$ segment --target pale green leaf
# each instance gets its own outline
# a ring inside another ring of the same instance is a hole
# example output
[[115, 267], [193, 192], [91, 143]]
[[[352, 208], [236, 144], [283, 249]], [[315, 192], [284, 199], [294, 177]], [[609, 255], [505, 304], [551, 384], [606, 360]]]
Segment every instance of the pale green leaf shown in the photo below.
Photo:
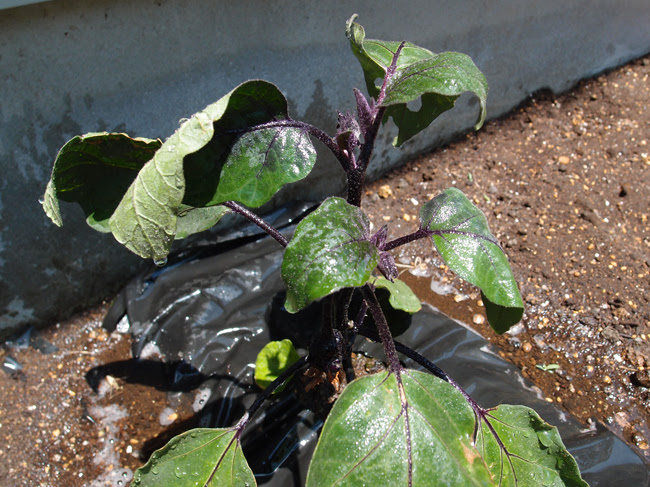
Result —
[[421, 307], [421, 302], [406, 283], [398, 279], [394, 279], [393, 282], [383, 277], [374, 277], [369, 281], [376, 287], [385, 289], [390, 293], [389, 302], [394, 309], [404, 311], [411, 314], [420, 311]]

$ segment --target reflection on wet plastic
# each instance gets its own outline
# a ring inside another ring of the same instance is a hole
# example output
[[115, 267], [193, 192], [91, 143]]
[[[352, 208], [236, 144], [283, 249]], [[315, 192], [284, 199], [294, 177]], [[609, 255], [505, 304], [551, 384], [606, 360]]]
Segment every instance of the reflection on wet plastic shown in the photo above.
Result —
[[[112, 313], [113, 321], [104, 324], [112, 330], [125, 312], [135, 341], [133, 353], [137, 357], [153, 343], [165, 361], [176, 364], [177, 382], [189, 384], [192, 388], [175, 388], [186, 392], [201, 426], [229, 426], [235, 423], [255, 399], [257, 392], [253, 380], [253, 365], [256, 355], [268, 341], [291, 338], [298, 347], [306, 346], [313, 332], [314, 318], [290, 314], [283, 310], [283, 284], [279, 274], [283, 250], [274, 240], [266, 238], [226, 245], [220, 254], [199, 248], [182, 254], [182, 264], [172, 255], [166, 267], [153, 269], [127, 286]], [[415, 315], [409, 328], [399, 336], [399, 341], [417, 350], [452, 376], [484, 407], [505, 403], [532, 406], [548, 422], [557, 426], [568, 448], [576, 457], [585, 478], [592, 486], [612, 485], [625, 478], [629, 485], [649, 485], [648, 470], [642, 460], [624, 443], [603, 426], [590, 430], [538, 395], [515, 367], [491, 353], [485, 340], [464, 326], [426, 306]], [[304, 484], [308, 466], [322, 422], [291, 393], [285, 393], [255, 416], [242, 437], [242, 445], [260, 485], [288, 486]], [[382, 356], [379, 346], [359, 339], [355, 347], [375, 356]], [[416, 367], [406, 359], [407, 366]]]
[[22, 374], [23, 366], [14, 358], [8, 355], [4, 359], [1, 367], [3, 371], [13, 378], [18, 378]]

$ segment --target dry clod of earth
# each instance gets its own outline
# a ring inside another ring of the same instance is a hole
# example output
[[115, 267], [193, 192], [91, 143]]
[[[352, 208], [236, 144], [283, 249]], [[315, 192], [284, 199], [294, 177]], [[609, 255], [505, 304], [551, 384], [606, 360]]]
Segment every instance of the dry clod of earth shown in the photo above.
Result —
[[[503, 336], [495, 336], [487, 326], [479, 294], [439, 267], [428, 242], [400, 248], [401, 277], [414, 287], [422, 299], [473, 326], [500, 349], [500, 354], [520, 367], [524, 374], [540, 387], [549, 401], [557, 402], [582, 421], [603, 420], [650, 459], [650, 191], [650, 61], [646, 58], [579, 84], [572, 92], [561, 95], [540, 92], [504, 119], [488, 123], [485, 128], [417, 160], [369, 186], [364, 206], [377, 229], [389, 219], [405, 233], [416, 228], [419, 205], [449, 186], [458, 186], [485, 212], [492, 230], [507, 252], [527, 306], [525, 320]], [[170, 437], [191, 426], [192, 404], [170, 404], [166, 392], [110, 376], [92, 389], [84, 376], [95, 366], [130, 359], [130, 338], [116, 332], [109, 334], [100, 327], [104, 306], [86, 315], [44, 331], [27, 347], [0, 350], [4, 373], [0, 373], [0, 485], [125, 485], [146, 456]]]

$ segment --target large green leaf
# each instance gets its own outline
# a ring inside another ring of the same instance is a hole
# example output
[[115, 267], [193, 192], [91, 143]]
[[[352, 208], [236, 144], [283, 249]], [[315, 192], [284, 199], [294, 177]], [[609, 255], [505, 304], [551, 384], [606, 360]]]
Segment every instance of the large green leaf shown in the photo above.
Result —
[[73, 138], [62, 147], [55, 160], [50, 181], [48, 183], [44, 197], [43, 206], [46, 213], [55, 224], [61, 227], [62, 223], [58, 200], [77, 203], [82, 207], [89, 225], [99, 231], [109, 232], [108, 221], [127, 189], [136, 177], [139, 171], [161, 146], [162, 141], [142, 138], [132, 138], [124, 133], [91, 133]]
[[211, 139], [213, 132], [213, 114], [218, 111], [211, 106], [184, 122], [176, 132], [168, 138], [150, 161], [141, 169], [136, 178], [129, 187], [109, 221], [110, 228], [117, 240], [138, 255], [145, 258], [164, 259], [168, 254], [176, 233], [177, 218], [180, 211], [185, 189], [185, 181], [183, 171], [183, 157], [200, 149]]
[[[392, 117], [398, 128], [398, 135], [394, 142], [397, 147], [427, 127], [442, 113], [452, 108], [457, 98], [464, 92], [472, 92], [478, 97], [480, 106], [479, 115], [474, 128], [479, 129], [486, 117], [487, 83], [484, 76], [469, 57], [463, 53], [447, 52], [437, 54], [408, 42], [385, 41], [366, 39], [363, 27], [355, 22], [353, 17], [348, 21], [347, 32], [353, 52], [359, 61], [364, 71], [367, 88], [371, 96], [378, 98], [384, 78], [388, 75], [384, 98], [380, 100], [380, 105], [388, 108], [385, 117]], [[411, 111], [406, 104], [421, 98], [421, 105], [418, 111]], [[397, 55], [394, 73], [387, 73], [395, 55]]]
[[566, 449], [556, 428], [543, 421], [535, 411], [525, 406], [502, 405], [489, 411], [487, 418], [497, 435], [496, 437], [483, 420], [479, 425], [477, 431], [476, 445], [498, 484], [502, 487], [531, 485], [536, 486], [557, 486], [588, 487], [587, 483], [582, 479], [576, 462]]
[[192, 206], [207, 206], [233, 200], [250, 207], [258, 207], [265, 203], [284, 185], [301, 179], [308, 175], [315, 162], [316, 154], [307, 131], [291, 126], [288, 115], [287, 101], [279, 90], [273, 84], [263, 81], [251, 81], [241, 85], [219, 102], [219, 116], [214, 115], [214, 136], [206, 147], [185, 159], [185, 173], [187, 187], [184, 202]]
[[257, 485], [253, 474], [244, 457], [235, 429], [193, 429], [173, 438], [162, 448], [154, 452], [148, 462], [136, 471], [131, 485], [135, 487], [159, 486], [172, 487], [184, 487], [188, 485], [198, 485], [208, 487], [240, 487]]
[[379, 259], [379, 251], [370, 241], [369, 219], [358, 207], [350, 205], [342, 198], [333, 197], [325, 200], [320, 207], [299, 223], [292, 239], [286, 249], [282, 265], [282, 277], [287, 287], [286, 309], [291, 313], [295, 313], [312, 302], [344, 287], [359, 287], [364, 285], [368, 280]]
[[482, 486], [493, 485], [488, 471], [472, 442], [475, 422], [473, 412], [461, 394], [448, 384], [428, 374], [409, 370], [402, 372], [400, 382], [393, 373], [384, 372], [354, 380], [344, 391], [335, 404], [325, 423], [308, 472], [307, 487], [375, 485], [398, 486]]
[[125, 194], [110, 221], [111, 230], [119, 241], [140, 256], [161, 259], [166, 256], [178, 229], [183, 237], [189, 229], [205, 229], [226, 212], [222, 209], [193, 213], [191, 222], [183, 225], [176, 220], [189, 214], [187, 208], [211, 207], [230, 200], [254, 207], [264, 204], [285, 184], [301, 179], [309, 173], [315, 161], [315, 152], [307, 133], [288, 125], [287, 103], [283, 95], [273, 84], [263, 81], [249, 81], [239, 86], [227, 95], [186, 121], [162, 146], [142, 169]]
[[481, 211], [473, 205], [461, 191], [455, 188], [449, 188], [422, 206], [420, 213], [421, 227], [429, 233], [434, 244], [447, 265], [462, 278], [481, 289], [486, 307], [488, 320], [496, 333], [503, 333], [523, 317], [523, 302], [506, 256], [488, 227], [487, 220]]
[[429, 374], [411, 370], [402, 370], [399, 376], [386, 372], [354, 380], [344, 391], [335, 404], [325, 423], [307, 475], [307, 487], [382, 485], [411, 487], [488, 486], [538, 487], [542, 485], [584, 487], [577, 465], [560, 440], [556, 429], [543, 422], [535, 412], [525, 407], [503, 406], [491, 411], [479, 424], [472, 408], [455, 387]]

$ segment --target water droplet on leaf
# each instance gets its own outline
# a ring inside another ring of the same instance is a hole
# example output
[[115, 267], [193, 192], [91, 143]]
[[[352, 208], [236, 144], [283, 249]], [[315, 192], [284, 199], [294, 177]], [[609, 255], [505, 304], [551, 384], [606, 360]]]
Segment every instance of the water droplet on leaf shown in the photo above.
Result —
[[167, 263], [168, 261], [167, 257], [163, 257], [163, 258], [154, 259], [154, 264], [159, 267], [164, 267]]

